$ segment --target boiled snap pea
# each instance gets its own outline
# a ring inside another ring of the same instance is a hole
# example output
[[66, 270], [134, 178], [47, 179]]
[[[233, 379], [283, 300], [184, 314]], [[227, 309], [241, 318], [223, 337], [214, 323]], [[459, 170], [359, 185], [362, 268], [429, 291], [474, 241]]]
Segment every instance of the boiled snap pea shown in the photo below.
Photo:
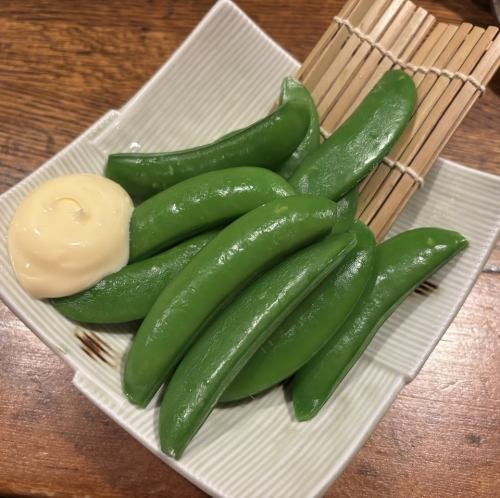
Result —
[[133, 196], [145, 198], [155, 194], [183, 180], [210, 171], [241, 166], [257, 166], [276, 170], [294, 153], [308, 131], [310, 122], [310, 110], [302, 100], [289, 99], [274, 113], [250, 126], [228, 134], [213, 143], [181, 151], [154, 153], [123, 153], [109, 155], [105, 171], [105, 175], [118, 183]]
[[294, 191], [284, 179], [272, 171], [254, 167], [241, 167], [210, 172], [186, 180], [150, 198], [134, 209], [130, 224], [130, 262], [143, 259], [189, 236], [233, 219], [273, 199], [294, 195]]
[[261, 346], [245, 365], [223, 394], [220, 400], [225, 402], [239, 400], [261, 392], [288, 378], [311, 359], [333, 336], [354, 308], [366, 287], [373, 277], [375, 250], [375, 240], [371, 231], [361, 221], [356, 221], [352, 229], [357, 241], [355, 248], [349, 253], [338, 267], [292, 311], [275, 331]]
[[179, 459], [185, 448], [213, 409], [220, 395], [249, 358], [294, 307], [338, 265], [355, 244], [354, 233], [344, 233], [339, 235], [330, 236], [290, 256], [247, 287], [238, 296], [203, 332], [180, 363], [166, 389], [160, 411], [160, 438], [162, 451]]
[[323, 196], [336, 200], [355, 187], [384, 157], [390, 150], [402, 133], [411, 118], [416, 100], [416, 89], [412, 78], [400, 70], [393, 70], [386, 73], [347, 120], [313, 152], [305, 159], [290, 179], [291, 185], [300, 193]]
[[384, 242], [378, 247], [376, 252], [374, 284], [367, 288], [352, 313], [339, 330], [321, 351], [295, 375], [292, 387], [293, 402], [296, 418], [300, 421], [309, 420], [318, 413], [368, 345], [378, 329], [397, 307], [415, 288], [456, 254], [468, 245], [467, 239], [457, 232], [436, 228], [419, 228], [402, 233]]
[[234, 293], [242, 289], [252, 278], [285, 256], [331, 231], [336, 216], [336, 206], [334, 202], [324, 198], [309, 196], [294, 196], [267, 203], [247, 213], [222, 230], [214, 239], [205, 246], [162, 292], [145, 318], [133, 341], [125, 362], [123, 386], [125, 394], [131, 402], [143, 406], [147, 404], [164, 381], [168, 378], [203, 326], [228, 300]]
[[144, 318], [167, 283], [218, 233], [214, 230], [196, 236], [162, 253], [142, 261], [128, 265], [116, 272], [106, 277], [91, 288], [73, 295], [50, 300], [59, 313], [73, 320], [89, 323], [120, 323]]

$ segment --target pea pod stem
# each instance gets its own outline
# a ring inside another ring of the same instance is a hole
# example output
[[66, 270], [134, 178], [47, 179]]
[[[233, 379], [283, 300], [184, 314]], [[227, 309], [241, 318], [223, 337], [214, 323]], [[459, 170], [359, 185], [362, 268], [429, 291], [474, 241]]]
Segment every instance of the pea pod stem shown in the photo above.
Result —
[[328, 344], [307, 364], [297, 372], [292, 385], [292, 394], [295, 413], [298, 420], [309, 420], [318, 413], [368, 345], [376, 332], [394, 310], [415, 288], [456, 254], [467, 246], [467, 240], [459, 233], [437, 228], [419, 228], [402, 233], [384, 242], [377, 248], [375, 265], [376, 277], [373, 285], [367, 288], [353, 312]]
[[307, 131], [301, 142], [288, 159], [284, 162], [279, 171], [284, 178], [290, 178], [306, 158], [320, 146], [320, 130], [319, 117], [315, 103], [307, 88], [301, 83], [293, 78], [285, 78], [282, 85], [281, 102], [281, 106], [289, 102], [302, 103], [307, 110], [309, 115], [309, 122]]
[[133, 403], [143, 406], [147, 404], [164, 381], [168, 378], [203, 326], [227, 301], [234, 293], [240, 290], [260, 272], [268, 268], [281, 258], [331, 231], [336, 213], [335, 203], [325, 198], [306, 196], [294, 196], [270, 202], [247, 213], [222, 230], [214, 239], [205, 246], [162, 292], [147, 315], [134, 339], [126, 359], [124, 373], [124, 392]]
[[330, 236], [292, 255], [259, 278], [242, 292], [205, 330], [180, 363], [167, 387], [160, 409], [160, 438], [162, 451], [178, 459], [188, 444], [213, 409], [221, 393], [263, 341], [267, 338], [291, 310], [338, 265], [355, 244], [355, 237], [351, 232], [335, 236]]

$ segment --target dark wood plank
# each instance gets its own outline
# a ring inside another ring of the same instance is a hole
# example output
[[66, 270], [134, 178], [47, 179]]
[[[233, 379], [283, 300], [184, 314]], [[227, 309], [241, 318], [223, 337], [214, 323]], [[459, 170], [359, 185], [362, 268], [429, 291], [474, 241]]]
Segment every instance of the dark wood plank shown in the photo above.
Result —
[[[129, 0], [70, 2], [66, 0], [1, 0], [0, 13], [0, 192], [9, 188], [78, 135], [108, 109], [120, 107], [147, 80], [195, 26], [214, 2], [159, 0], [136, 2]], [[441, 496], [497, 496], [500, 477], [500, 340], [498, 334], [498, 310], [500, 249], [496, 249], [463, 309], [415, 381], [406, 388], [344, 474], [331, 488], [326, 496]], [[192, 497], [205, 495], [157, 459], [79, 394], [71, 384], [72, 372], [0, 303], [0, 496], [68, 496], [119, 497], [160, 496]], [[284, 1], [242, 0], [237, 3], [277, 41], [299, 59], [303, 59], [341, 6], [342, 1]], [[500, 81], [498, 74], [487, 92], [464, 121], [444, 151], [445, 156], [487, 171], [499, 173]], [[482, 25], [493, 24], [488, 1], [467, 0], [419, 1], [444, 22], [465, 20]]]

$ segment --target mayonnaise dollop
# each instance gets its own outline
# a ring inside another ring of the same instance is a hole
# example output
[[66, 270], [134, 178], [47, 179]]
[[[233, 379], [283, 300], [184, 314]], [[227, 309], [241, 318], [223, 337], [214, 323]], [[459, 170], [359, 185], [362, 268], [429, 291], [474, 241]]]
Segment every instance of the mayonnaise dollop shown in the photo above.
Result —
[[26, 197], [18, 208], [11, 222], [8, 239], [10, 259], [19, 283], [32, 296], [38, 298], [59, 297], [69, 295], [90, 287], [106, 276], [120, 269], [127, 263], [129, 255], [129, 225], [133, 207], [133, 203], [126, 191], [118, 184], [104, 177], [90, 174], [78, 174], [59, 177], [43, 183]]

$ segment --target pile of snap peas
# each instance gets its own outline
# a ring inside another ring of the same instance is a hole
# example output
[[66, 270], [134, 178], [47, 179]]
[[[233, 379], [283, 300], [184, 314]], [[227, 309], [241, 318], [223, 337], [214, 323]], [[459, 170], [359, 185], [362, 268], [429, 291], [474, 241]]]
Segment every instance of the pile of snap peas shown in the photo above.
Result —
[[416, 98], [415, 84], [405, 72], [395, 70], [387, 72], [355, 111], [327, 140], [320, 144], [319, 117], [313, 100], [305, 87], [290, 77], [283, 82], [279, 109], [261, 121], [231, 133], [210, 144], [183, 151], [149, 154], [111, 154], [104, 173], [142, 201], [134, 210], [130, 226], [130, 264], [91, 288], [72, 296], [51, 300], [64, 316], [85, 323], [111, 323], [142, 320], [125, 360], [122, 383], [125, 395], [133, 403], [144, 408], [165, 383], [159, 418], [161, 450], [178, 459], [217, 403], [232, 402], [255, 395], [291, 378], [290, 389], [297, 420], [309, 420], [319, 412], [388, 316], [410, 292], [468, 244], [460, 233], [438, 228], [421, 228], [404, 232], [378, 245], [370, 229], [355, 217], [358, 199], [357, 185], [390, 150], [412, 117]]

